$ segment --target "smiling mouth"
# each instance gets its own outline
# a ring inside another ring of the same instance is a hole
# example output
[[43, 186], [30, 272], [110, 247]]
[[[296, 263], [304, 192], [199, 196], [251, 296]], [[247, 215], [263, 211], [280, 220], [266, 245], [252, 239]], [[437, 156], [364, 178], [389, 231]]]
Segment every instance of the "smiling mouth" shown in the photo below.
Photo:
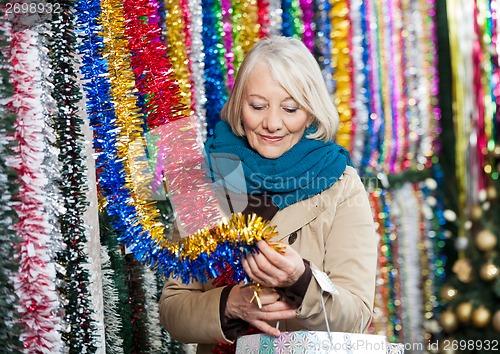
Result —
[[278, 142], [282, 140], [283, 138], [283, 136], [270, 136], [260, 135], [261, 139], [267, 142]]

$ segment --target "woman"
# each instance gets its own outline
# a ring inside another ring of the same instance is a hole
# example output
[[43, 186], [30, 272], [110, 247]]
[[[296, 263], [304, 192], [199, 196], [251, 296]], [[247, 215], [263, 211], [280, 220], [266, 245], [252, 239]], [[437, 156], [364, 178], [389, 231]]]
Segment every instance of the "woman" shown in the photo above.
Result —
[[[374, 298], [378, 240], [366, 191], [350, 160], [348, 152], [332, 142], [338, 123], [338, 115], [325, 86], [318, 64], [306, 47], [299, 40], [283, 37], [263, 39], [248, 53], [240, 68], [228, 101], [221, 112], [222, 121], [217, 124], [214, 135], [207, 141], [206, 150], [215, 162], [218, 156], [235, 155], [242, 165], [248, 204], [243, 212], [247, 214], [254, 212], [270, 220], [279, 234], [269, 243], [262, 241], [257, 243], [260, 252], [246, 256], [241, 262], [249, 278], [265, 287], [259, 295], [260, 304], [252, 300], [255, 291], [251, 286], [233, 285], [215, 287], [211, 282], [183, 284], [177, 279], [168, 279], [159, 302], [162, 323], [173, 337], [184, 343], [198, 343], [198, 353], [210, 353], [216, 343], [232, 343], [250, 328], [275, 336], [282, 331], [311, 330], [351, 332], [364, 332], [370, 323]], [[275, 241], [284, 247], [278, 251], [272, 246]]]

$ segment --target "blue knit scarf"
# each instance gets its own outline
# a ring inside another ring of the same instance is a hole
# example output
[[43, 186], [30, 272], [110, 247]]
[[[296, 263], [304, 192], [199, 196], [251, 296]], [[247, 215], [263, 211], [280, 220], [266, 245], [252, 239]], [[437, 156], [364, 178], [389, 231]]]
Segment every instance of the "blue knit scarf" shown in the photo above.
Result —
[[243, 193], [269, 194], [274, 204], [280, 209], [320, 193], [333, 185], [343, 173], [346, 167], [351, 164], [349, 152], [344, 148], [332, 142], [325, 142], [305, 137], [314, 131], [314, 127], [308, 128], [299, 142], [277, 159], [264, 158], [251, 148], [245, 138], [235, 136], [227, 122], [221, 121], [215, 126], [214, 135], [208, 139], [205, 145], [206, 154], [210, 157], [209, 163], [212, 181], [222, 180], [233, 171], [236, 165], [242, 166], [245, 184], [242, 184], [243, 175], [239, 184], [230, 182], [233, 191], [238, 190]]

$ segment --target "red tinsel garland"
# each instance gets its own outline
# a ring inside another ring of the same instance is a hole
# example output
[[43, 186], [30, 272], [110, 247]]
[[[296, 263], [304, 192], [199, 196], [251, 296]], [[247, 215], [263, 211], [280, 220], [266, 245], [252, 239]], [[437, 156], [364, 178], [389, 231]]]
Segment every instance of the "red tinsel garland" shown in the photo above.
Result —
[[182, 113], [184, 109], [180, 101], [179, 88], [172, 76], [172, 67], [167, 55], [167, 46], [159, 40], [161, 29], [156, 22], [148, 23], [147, 19], [156, 15], [154, 6], [147, 0], [125, 0], [123, 4], [125, 23], [125, 33], [129, 42], [129, 49], [132, 53], [131, 62], [136, 79], [136, 86], [141, 94], [147, 95], [147, 124], [150, 129], [177, 119], [186, 118]]
[[47, 163], [46, 158], [48, 128], [45, 122], [44, 111], [42, 104], [46, 104], [42, 84], [42, 74], [39, 54], [47, 49], [39, 44], [39, 34], [31, 29], [13, 30], [9, 59], [12, 64], [10, 80], [15, 92], [7, 107], [17, 116], [15, 124], [15, 138], [18, 144], [14, 150], [17, 155], [9, 159], [9, 164], [19, 175], [19, 192], [16, 197], [19, 201], [15, 206], [15, 210], [18, 215], [17, 233], [20, 240], [17, 259], [19, 263], [19, 270], [15, 277], [15, 290], [19, 297], [17, 311], [20, 316], [19, 321], [23, 327], [20, 338], [26, 353], [57, 353], [61, 351], [61, 326], [62, 320], [59, 309], [59, 301], [55, 283], [56, 272], [54, 263], [51, 257], [54, 229], [50, 222], [52, 216], [47, 213], [50, 209], [49, 205], [48, 185], [52, 182], [42, 166]]

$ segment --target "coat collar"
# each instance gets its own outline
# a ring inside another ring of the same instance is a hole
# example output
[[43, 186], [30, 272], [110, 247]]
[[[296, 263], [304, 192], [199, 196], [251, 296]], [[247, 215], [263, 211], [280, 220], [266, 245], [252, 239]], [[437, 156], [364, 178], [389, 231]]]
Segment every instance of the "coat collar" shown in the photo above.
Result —
[[326, 208], [326, 204], [323, 199], [321, 194], [317, 194], [317, 195], [302, 201], [293, 204], [277, 212], [271, 220], [270, 224], [276, 226], [276, 230], [279, 234], [274, 239], [275, 241], [283, 239], [293, 232], [298, 230], [319, 216]]

